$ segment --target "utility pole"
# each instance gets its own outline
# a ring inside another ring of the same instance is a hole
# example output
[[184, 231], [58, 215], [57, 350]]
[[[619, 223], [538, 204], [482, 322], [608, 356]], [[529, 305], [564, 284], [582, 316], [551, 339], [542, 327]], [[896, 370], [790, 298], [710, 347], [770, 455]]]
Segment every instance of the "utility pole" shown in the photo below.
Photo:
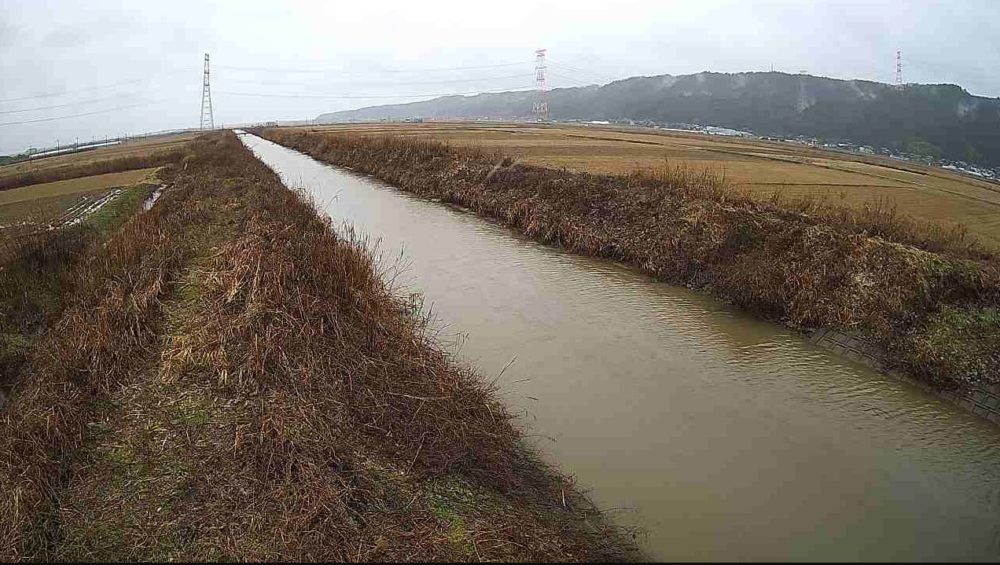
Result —
[[536, 75], [536, 101], [533, 105], [533, 113], [537, 121], [542, 122], [548, 122], [547, 88], [545, 72], [546, 68], [545, 61], [546, 49], [539, 49], [535, 51], [536, 57], [535, 73]]
[[200, 129], [214, 129], [214, 121], [210, 90], [210, 78], [209, 55], [207, 52], [204, 58], [203, 88], [201, 110]]

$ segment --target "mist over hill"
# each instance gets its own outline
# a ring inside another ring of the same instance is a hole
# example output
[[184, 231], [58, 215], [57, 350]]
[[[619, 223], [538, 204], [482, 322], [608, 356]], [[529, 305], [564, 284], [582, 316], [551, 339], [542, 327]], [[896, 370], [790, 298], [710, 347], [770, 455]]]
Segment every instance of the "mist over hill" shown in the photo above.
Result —
[[[751, 131], [759, 135], [805, 136], [828, 140], [842, 140], [993, 166], [1000, 166], [1000, 99], [975, 96], [956, 85], [947, 84], [894, 86], [871, 81], [838, 79], [776, 72], [728, 73], [705, 72], [691, 75], [634, 77], [598, 86], [553, 89], [549, 94], [550, 117], [555, 120], [625, 120], [712, 125]], [[315, 120], [321, 123], [415, 118], [430, 119], [529, 119], [535, 92], [523, 91], [461, 96], [448, 96], [420, 102], [379, 106], [322, 114]]]

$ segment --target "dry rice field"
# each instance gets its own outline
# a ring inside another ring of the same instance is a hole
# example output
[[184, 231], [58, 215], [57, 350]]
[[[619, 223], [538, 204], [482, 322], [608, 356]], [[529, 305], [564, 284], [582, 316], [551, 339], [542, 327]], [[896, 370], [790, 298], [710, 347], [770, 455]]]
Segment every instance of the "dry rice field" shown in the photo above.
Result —
[[117, 158], [152, 154], [176, 148], [185, 143], [197, 137], [198, 133], [189, 132], [178, 134], [162, 135], [141, 139], [131, 140], [121, 144], [103, 147], [79, 152], [56, 155], [0, 166], [0, 176], [14, 175], [29, 172], [38, 171], [70, 165], [79, 165], [94, 161], [98, 161]]
[[[157, 167], [107, 173], [29, 185], [0, 191], [0, 238], [16, 237], [20, 232], [56, 221], [72, 210], [80, 209], [104, 197], [113, 189], [131, 187], [155, 183]], [[34, 173], [125, 157], [150, 155], [177, 148], [197, 137], [198, 133], [184, 133], [157, 136], [133, 140], [122, 144], [73, 153], [56, 155], [7, 165], [0, 166], [0, 177], [13, 176], [25, 173]]]
[[966, 225], [970, 233], [986, 245], [1000, 248], [1000, 185], [939, 169], [875, 156], [866, 157], [816, 149], [796, 144], [727, 138], [690, 133], [647, 129], [598, 126], [433, 122], [406, 124], [362, 124], [315, 126], [311, 130], [428, 137], [459, 145], [502, 151], [532, 164], [600, 173], [619, 174], [671, 164], [713, 170], [723, 175], [735, 185], [765, 197], [777, 192], [789, 197], [816, 196], [857, 206], [882, 198], [893, 201], [900, 211], [922, 220]]
[[79, 210], [100, 199], [116, 188], [125, 188], [155, 182], [157, 167], [76, 178], [0, 191], [0, 238], [13, 237], [25, 230], [29, 231], [57, 220], [73, 210]]

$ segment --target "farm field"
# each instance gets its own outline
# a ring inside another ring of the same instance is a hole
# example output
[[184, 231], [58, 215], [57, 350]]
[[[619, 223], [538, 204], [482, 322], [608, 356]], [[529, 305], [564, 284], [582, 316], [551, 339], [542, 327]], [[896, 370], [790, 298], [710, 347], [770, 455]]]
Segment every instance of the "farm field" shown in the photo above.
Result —
[[429, 137], [460, 146], [475, 146], [487, 150], [499, 150], [529, 163], [549, 167], [608, 174], [624, 174], [637, 170], [661, 167], [666, 163], [714, 171], [723, 175], [738, 188], [745, 188], [757, 195], [768, 197], [777, 192], [787, 197], [820, 197], [855, 206], [885, 198], [895, 203], [899, 211], [927, 221], [964, 224], [972, 235], [988, 246], [1000, 248], [1000, 185], [931, 167], [879, 157], [849, 155], [785, 143], [743, 140], [681, 132], [563, 125], [442, 123], [407, 124], [349, 124], [310, 127], [314, 131], [348, 131], [364, 134], [391, 134], [414, 137]]
[[68, 166], [74, 166], [83, 165], [91, 162], [126, 157], [149, 155], [178, 148], [196, 137], [198, 133], [182, 133], [132, 140], [118, 145], [108, 146], [80, 152], [63, 154], [46, 157], [0, 166], [0, 178], [29, 172], [35, 172]]
[[[44, 226], [60, 224], [73, 219], [78, 214], [87, 214], [91, 205], [98, 205], [116, 189], [149, 188], [156, 182], [157, 172], [166, 155], [180, 150], [198, 134], [187, 133], [152, 137], [135, 140], [122, 144], [85, 151], [42, 158], [0, 166], [0, 181], [13, 181], [13, 188], [0, 188], [0, 238], [8, 239]], [[30, 178], [25, 185], [18, 179]], [[43, 179], [51, 182], [37, 182]]]
[[0, 236], [8, 237], [26, 230], [30, 231], [39, 226], [70, 219], [76, 212], [83, 213], [92, 204], [107, 196], [113, 189], [148, 185], [154, 182], [157, 168], [141, 169], [83, 177], [33, 185], [8, 190], [0, 191]]

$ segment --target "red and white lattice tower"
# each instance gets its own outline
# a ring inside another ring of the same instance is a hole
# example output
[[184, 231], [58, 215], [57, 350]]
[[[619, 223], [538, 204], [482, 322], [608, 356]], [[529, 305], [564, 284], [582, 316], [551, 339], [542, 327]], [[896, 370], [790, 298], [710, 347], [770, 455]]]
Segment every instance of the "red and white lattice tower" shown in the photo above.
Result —
[[901, 50], [897, 50], [896, 57], [896, 73], [895, 84], [896, 88], [902, 88], [904, 84], [902, 76], [902, 69]]
[[533, 105], [533, 114], [536, 120], [543, 122], [548, 121], [548, 111], [547, 88], [545, 72], [546, 68], [545, 61], [546, 49], [539, 49], [535, 51], [536, 57], [535, 71], [537, 98]]

